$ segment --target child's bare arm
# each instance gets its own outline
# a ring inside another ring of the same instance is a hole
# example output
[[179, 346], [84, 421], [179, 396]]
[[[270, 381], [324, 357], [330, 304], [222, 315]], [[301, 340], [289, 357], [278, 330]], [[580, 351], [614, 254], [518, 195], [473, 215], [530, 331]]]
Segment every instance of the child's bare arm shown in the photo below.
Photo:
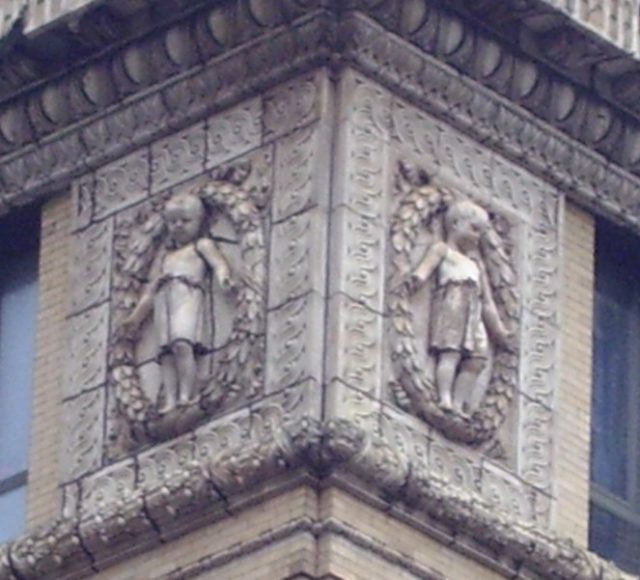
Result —
[[139, 328], [152, 311], [154, 304], [154, 299], [159, 283], [159, 276], [163, 255], [157, 255], [153, 263], [150, 272], [150, 279], [144, 286], [138, 303], [129, 316], [124, 320], [124, 327], [134, 334], [138, 332]]
[[492, 291], [485, 272], [483, 269], [481, 273], [482, 293], [482, 315], [483, 321], [491, 337], [503, 347], [508, 348], [511, 342], [511, 333], [501, 320], [497, 306], [493, 297]]
[[149, 284], [148, 284], [143, 291], [138, 303], [130, 315], [125, 319], [125, 326], [129, 327], [135, 333], [153, 309], [153, 297], [154, 293]]
[[427, 251], [411, 275], [412, 280], [417, 282], [422, 283], [429, 279], [433, 273], [443, 260], [447, 251], [447, 245], [443, 242], [435, 242]]
[[196, 248], [202, 257], [214, 272], [222, 288], [226, 290], [230, 289], [232, 285], [231, 274], [230, 268], [227, 261], [217, 247], [214, 241], [209, 238], [200, 238], [196, 244]]

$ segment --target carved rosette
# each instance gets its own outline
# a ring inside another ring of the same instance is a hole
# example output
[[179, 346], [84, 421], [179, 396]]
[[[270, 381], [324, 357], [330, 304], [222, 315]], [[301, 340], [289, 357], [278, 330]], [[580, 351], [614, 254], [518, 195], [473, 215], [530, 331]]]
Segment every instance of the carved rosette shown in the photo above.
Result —
[[487, 212], [491, 221], [489, 234], [483, 238], [486, 272], [499, 317], [511, 331], [508, 343], [500, 345], [493, 342], [491, 350], [491, 369], [486, 389], [478, 405], [466, 412], [443, 405], [433, 370], [428, 369], [429, 350], [416, 329], [416, 309], [414, 293], [410, 280], [415, 264], [420, 235], [424, 229], [430, 230], [431, 244], [440, 235], [435, 225], [454, 204], [462, 199], [451, 191], [433, 184], [429, 176], [423, 170], [400, 163], [395, 179], [396, 210], [393, 214], [390, 227], [391, 257], [391, 272], [388, 296], [388, 307], [391, 323], [391, 354], [393, 374], [390, 385], [398, 406], [421, 418], [438, 429], [451, 440], [475, 446], [483, 446], [489, 454], [500, 456], [503, 452], [493, 438], [505, 419], [517, 384], [518, 358], [513, 338], [519, 322], [519, 307], [514, 285], [515, 275], [502, 239], [504, 224], [500, 218]]
[[263, 388], [264, 362], [264, 335], [266, 264], [266, 250], [262, 209], [267, 202], [267, 187], [262, 185], [246, 186], [252, 168], [248, 161], [214, 169], [205, 183], [194, 190], [200, 198], [207, 214], [221, 214], [230, 222], [237, 238], [241, 263], [233, 263], [233, 279], [236, 284], [230, 302], [234, 311], [229, 338], [221, 348], [212, 353], [215, 363], [194, 404], [180, 406], [167, 412], [159, 410], [158, 404], [143, 390], [136, 354], [137, 337], [127, 329], [125, 321], [139, 301], [155, 255], [162, 242], [164, 227], [161, 212], [162, 200], [157, 202], [146, 220], [140, 211], [138, 217], [144, 224], [123, 226], [118, 233], [121, 245], [129, 256], [118, 264], [114, 285], [115, 295], [113, 310], [118, 313], [112, 335], [110, 358], [110, 385], [116, 401], [116, 421], [121, 423], [112, 429], [121, 444], [166, 439], [188, 430], [206, 417], [235, 400], [255, 397]]

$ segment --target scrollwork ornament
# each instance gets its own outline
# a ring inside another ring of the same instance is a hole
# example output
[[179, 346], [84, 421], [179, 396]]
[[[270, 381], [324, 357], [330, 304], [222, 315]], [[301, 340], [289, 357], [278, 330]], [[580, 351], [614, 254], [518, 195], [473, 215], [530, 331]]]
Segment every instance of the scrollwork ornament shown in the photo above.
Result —
[[[503, 236], [504, 224], [499, 226], [494, 217], [478, 204], [435, 184], [423, 170], [401, 162], [396, 177], [397, 208], [392, 218], [390, 233], [392, 264], [388, 301], [391, 323], [391, 355], [394, 374], [390, 387], [399, 406], [436, 427], [450, 439], [476, 446], [484, 445], [493, 455], [502, 453], [492, 442], [497, 430], [506, 417], [517, 380], [517, 356], [514, 338], [520, 316], [515, 287], [515, 275]], [[428, 287], [430, 307], [426, 345], [416, 329], [417, 306], [415, 296], [420, 287]], [[420, 240], [427, 236], [427, 248], [416, 266]]]
[[[250, 398], [262, 390], [264, 346], [264, 288], [266, 281], [266, 251], [261, 210], [267, 201], [266, 186], [245, 187], [245, 183], [251, 172], [249, 162], [220, 167], [212, 171], [207, 181], [188, 192], [176, 193], [149, 214], [140, 226], [122, 227], [120, 233], [122, 251], [115, 284], [115, 309], [117, 313], [110, 358], [110, 381], [117, 403], [118, 414], [126, 420], [135, 441], [159, 440], [186, 430], [224, 405], [241, 397]], [[135, 353], [142, 326], [151, 313], [161, 377], [162, 394], [155, 402], [142, 387]], [[211, 299], [211, 276], [227, 295], [225, 305], [233, 309], [230, 337], [217, 351], [211, 352]], [[217, 215], [223, 215], [230, 223], [238, 240], [237, 247], [241, 260], [239, 265], [230, 267], [223, 251], [213, 239], [211, 229]], [[213, 356], [215, 363], [203, 378], [201, 361], [203, 356]]]

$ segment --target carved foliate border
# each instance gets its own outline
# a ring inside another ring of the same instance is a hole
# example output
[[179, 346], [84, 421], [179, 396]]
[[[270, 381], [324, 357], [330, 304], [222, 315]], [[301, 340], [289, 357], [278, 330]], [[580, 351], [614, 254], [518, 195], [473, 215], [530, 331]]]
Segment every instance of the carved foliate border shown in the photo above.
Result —
[[[326, 232], [324, 214], [330, 190], [325, 180], [331, 124], [325, 115], [328, 86], [326, 70], [300, 76], [133, 153], [80, 178], [73, 184], [73, 286], [70, 321], [74, 353], [68, 366], [63, 405], [65, 422], [63, 482], [68, 483], [99, 469], [144, 444], [165, 440], [187, 431], [207, 419], [295, 386], [312, 385], [307, 411], [321, 413], [319, 398], [323, 360], [321, 328], [325, 309], [323, 298], [326, 281]], [[163, 413], [157, 411], [160, 382], [157, 352], [150, 321], [142, 328], [144, 336], [132, 335], [124, 323], [136, 304], [147, 280], [149, 268], [166, 235], [161, 213], [168, 198], [189, 191], [196, 192], [212, 219], [210, 233], [230, 262], [235, 291], [212, 299], [220, 340], [201, 348], [203, 389], [197, 402]], [[267, 277], [268, 269], [283, 275]], [[81, 338], [72, 334], [82, 329]]]
[[268, 202], [269, 183], [254, 187], [246, 184], [252, 172], [251, 162], [244, 161], [221, 167], [212, 171], [203, 184], [194, 190], [208, 211], [219, 211], [228, 217], [237, 235], [242, 263], [234, 274], [237, 280], [234, 317], [228, 342], [218, 354], [215, 372], [199, 397], [199, 403], [190, 406], [182, 418], [158, 415], [155, 404], [142, 390], [135, 358], [135, 346], [138, 337], [126, 332], [123, 327], [123, 317], [131, 313], [131, 306], [138, 302], [143, 280], [147, 279], [153, 255], [157, 251], [163, 230], [159, 207], [144, 224], [126, 221], [117, 233], [119, 246], [124, 249], [117, 264], [123, 267], [116, 269], [111, 309], [118, 325], [112, 330], [112, 342], [109, 353], [110, 380], [117, 404], [117, 412], [128, 421], [133, 437], [140, 440], [163, 438], [176, 431], [175, 422], [183, 423], [181, 431], [187, 429], [191, 423], [213, 413], [231, 401], [241, 398], [253, 399], [263, 391], [264, 373], [264, 339], [266, 280], [266, 247], [263, 209]]
[[[515, 449], [508, 450], [509, 465], [505, 472], [513, 471], [542, 503], [552, 492], [552, 405], [557, 376], [553, 361], [557, 359], [558, 337], [559, 266], [560, 262], [558, 238], [562, 201], [556, 189], [490, 150], [359, 74], [348, 70], [342, 78], [341, 90], [347, 123], [349, 161], [347, 174], [354, 181], [336, 203], [345, 203], [353, 211], [336, 213], [333, 224], [350, 223], [352, 213], [358, 217], [346, 238], [339, 238], [341, 251], [353, 259], [366, 248], [368, 259], [353, 272], [352, 278], [357, 284], [348, 285], [349, 269], [345, 271], [347, 283], [339, 287], [345, 298], [336, 305], [349, 349], [363, 344], [343, 369], [339, 364], [331, 370], [346, 386], [374, 399], [393, 400], [390, 389], [373, 388], [376, 383], [369, 369], [382, 368], [376, 374], [378, 383], [393, 380], [390, 364], [378, 359], [392, 357], [382, 345], [382, 319], [394, 315], [381, 305], [382, 288], [389, 283], [391, 263], [383, 270], [384, 254], [394, 254], [393, 241], [372, 243], [391, 235], [382, 225], [400, 205], [394, 205], [394, 172], [384, 170], [400, 159], [410, 160], [432, 176], [435, 183], [453, 191], [473, 193], [473, 199], [495, 210], [495, 217], [509, 233], [506, 239], [511, 246], [512, 260], [516, 267], [515, 290], [521, 294], [517, 307], [519, 317], [518, 364], [502, 396], [495, 397], [495, 415], [483, 425], [489, 442], [506, 416], [512, 416], [513, 437], [504, 435], [505, 443], [515, 440]], [[349, 404], [334, 404], [336, 416], [349, 416]], [[548, 526], [549, 512], [529, 515]], [[494, 455], [501, 450], [486, 445], [484, 451]], [[473, 433], [464, 441], [481, 443], [485, 438], [474, 439]], [[377, 266], [375, 274], [366, 269], [367, 262]], [[510, 403], [514, 394], [518, 404]], [[372, 186], [366, 188], [368, 175]], [[479, 457], [474, 461], [480, 467]]]

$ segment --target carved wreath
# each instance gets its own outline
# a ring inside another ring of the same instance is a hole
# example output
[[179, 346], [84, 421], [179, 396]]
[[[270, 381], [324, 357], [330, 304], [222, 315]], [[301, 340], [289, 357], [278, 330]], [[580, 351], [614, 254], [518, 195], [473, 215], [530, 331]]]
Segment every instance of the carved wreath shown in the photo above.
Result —
[[[391, 319], [391, 358], [395, 377], [391, 382], [391, 389], [399, 406], [433, 425], [451, 439], [473, 445], [484, 445], [490, 450], [497, 430], [506, 418], [517, 381], [517, 357], [514, 346], [493, 346], [491, 373], [488, 385], [479, 405], [469, 413], [463, 413], [442, 406], [437, 386], [425, 367], [425, 360], [422, 343], [416, 335], [413, 289], [408, 281], [415, 266], [415, 252], [419, 238], [425, 228], [433, 233], [434, 226], [459, 199], [456, 195], [442, 187], [435, 186], [425, 172], [401, 162], [396, 177], [397, 209], [393, 215], [390, 232], [392, 259], [392, 271], [388, 302]], [[480, 249], [488, 280], [500, 317], [515, 331], [518, 323], [519, 311], [515, 287], [515, 274], [503, 241], [492, 224], [481, 240]], [[493, 453], [501, 453], [496, 447]]]
[[[233, 274], [237, 285], [235, 296], [235, 311], [230, 338], [217, 357], [213, 375], [199, 395], [198, 407], [202, 414], [210, 414], [228, 402], [241, 396], [250, 397], [262, 388], [263, 372], [264, 342], [264, 289], [266, 278], [265, 261], [266, 253], [261, 212], [266, 200], [266, 186], [246, 188], [246, 182], [251, 172], [251, 166], [248, 162], [220, 168], [212, 172], [209, 181], [195, 190], [208, 213], [220, 212], [229, 219], [238, 237], [242, 264]], [[118, 316], [110, 356], [110, 382], [116, 399], [118, 415], [127, 421], [134, 439], [153, 438], [154, 424], [160, 421], [156, 403], [149, 398], [142, 388], [135, 358], [135, 338], [123, 330], [122, 320], [131, 312], [147, 279], [155, 253], [162, 242], [164, 227], [161, 211], [154, 211], [142, 224], [120, 233], [123, 238], [122, 265], [115, 283], [116, 299], [114, 306]]]

